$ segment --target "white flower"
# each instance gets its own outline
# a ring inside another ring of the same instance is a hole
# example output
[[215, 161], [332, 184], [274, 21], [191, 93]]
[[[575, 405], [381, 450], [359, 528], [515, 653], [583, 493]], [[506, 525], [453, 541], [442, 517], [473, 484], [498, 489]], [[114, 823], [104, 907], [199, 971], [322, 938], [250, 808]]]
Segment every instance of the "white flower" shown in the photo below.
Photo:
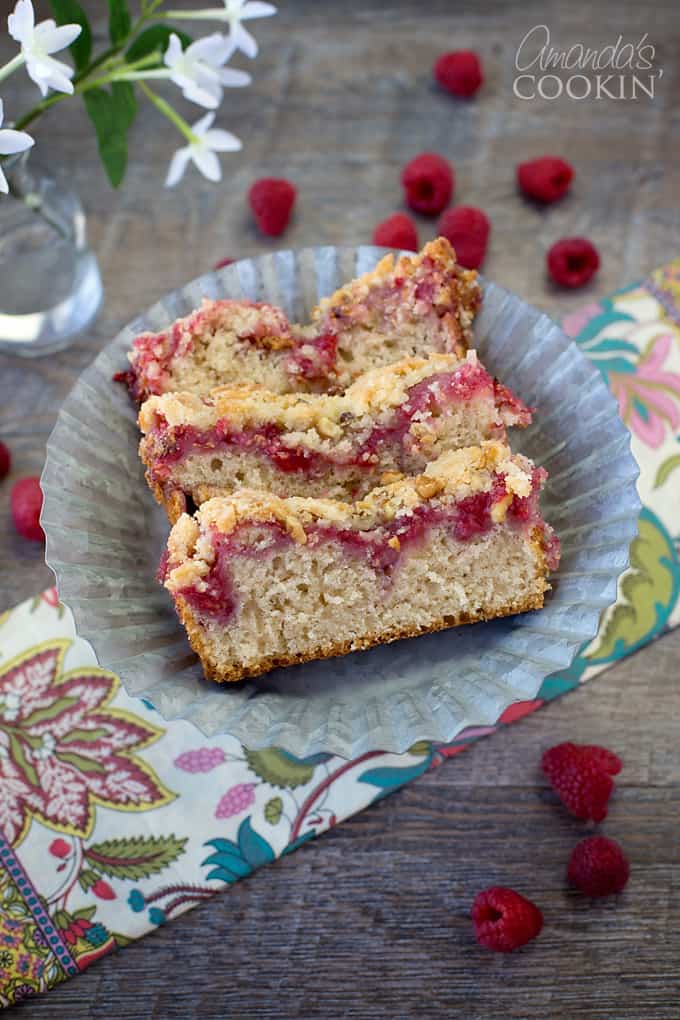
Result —
[[58, 27], [53, 19], [43, 21], [36, 25], [34, 11], [31, 0], [18, 0], [13, 13], [8, 16], [8, 27], [10, 35], [21, 44], [22, 55], [25, 61], [28, 74], [38, 86], [43, 96], [47, 94], [48, 88], [67, 93], [74, 93], [73, 85], [71, 81], [74, 71], [70, 66], [52, 58], [50, 54], [57, 52], [69, 46], [82, 32], [81, 26], [76, 24], [67, 24]]
[[190, 44], [184, 51], [178, 36], [174, 33], [170, 36], [168, 48], [164, 56], [164, 63], [170, 70], [170, 79], [181, 88], [185, 98], [209, 109], [217, 108], [222, 99], [223, 87], [236, 87], [248, 85], [251, 80], [250, 75], [242, 71], [223, 67], [234, 51], [234, 46], [228, 37], [219, 33], [215, 33]]
[[277, 8], [272, 4], [258, 0], [224, 0], [224, 7], [218, 8], [207, 8], [195, 10], [179, 10], [167, 11], [165, 16], [176, 20], [180, 19], [191, 20], [217, 20], [228, 22], [230, 27], [230, 37], [234, 50], [239, 49], [252, 58], [257, 56], [258, 48], [255, 38], [242, 26], [243, 21], [271, 16], [277, 13]]
[[242, 146], [240, 140], [231, 133], [221, 129], [210, 129], [216, 114], [208, 113], [191, 127], [191, 131], [196, 136], [196, 140], [176, 151], [171, 161], [166, 180], [166, 187], [173, 187], [183, 176], [189, 161], [193, 161], [202, 174], [214, 183], [221, 179], [221, 168], [215, 152], [239, 151]]
[[239, 49], [252, 59], [258, 54], [258, 47], [255, 38], [243, 27], [242, 21], [271, 16], [276, 14], [276, 7], [272, 4], [255, 0], [224, 0], [225, 8], [224, 18], [230, 24], [230, 39], [235, 49]]
[[[16, 154], [26, 150], [34, 145], [34, 141], [28, 133], [8, 129], [0, 130], [0, 156]], [[0, 192], [7, 194], [9, 191], [9, 186], [0, 164]], [[4, 111], [2, 99], [0, 99], [0, 127], [3, 123]], [[7, 695], [8, 700], [12, 695]]]

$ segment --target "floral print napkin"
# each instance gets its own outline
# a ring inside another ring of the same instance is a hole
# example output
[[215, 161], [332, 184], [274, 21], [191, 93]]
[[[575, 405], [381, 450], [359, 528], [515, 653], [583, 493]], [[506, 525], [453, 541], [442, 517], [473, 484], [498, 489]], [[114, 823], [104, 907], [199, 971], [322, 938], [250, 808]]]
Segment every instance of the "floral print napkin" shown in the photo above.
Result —
[[389, 792], [465, 750], [467, 745], [565, 693], [680, 622], [680, 259], [634, 285], [567, 317], [563, 325], [600, 369], [617, 398], [641, 470], [639, 488], [643, 504], [638, 537], [633, 541], [630, 568], [621, 581], [617, 604], [604, 614], [598, 636], [581, 650], [568, 671], [547, 678], [535, 700], [511, 706], [494, 726], [469, 728], [447, 746], [421, 741], [399, 756], [372, 750], [352, 762], [321, 753], [301, 760], [276, 748], [253, 752], [228, 736], [206, 740], [189, 722], [165, 723], [150, 705], [127, 696], [115, 675], [99, 668], [89, 647], [74, 635], [72, 620], [52, 589], [0, 616], [0, 1005], [8, 1005], [77, 974], [101, 956], [163, 924], [284, 853], [288, 853]]

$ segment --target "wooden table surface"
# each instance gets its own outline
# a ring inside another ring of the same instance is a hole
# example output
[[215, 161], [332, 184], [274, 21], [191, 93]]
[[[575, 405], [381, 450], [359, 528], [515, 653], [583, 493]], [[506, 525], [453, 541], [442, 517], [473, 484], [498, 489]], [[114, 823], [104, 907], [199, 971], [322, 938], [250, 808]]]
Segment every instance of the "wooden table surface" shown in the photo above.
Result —
[[[286, 0], [278, 18], [252, 23], [261, 46], [252, 88], [228, 94], [219, 122], [245, 140], [243, 153], [223, 158], [224, 182], [216, 187], [191, 172], [174, 192], [161, 183], [177, 139], [151, 109], [142, 108], [134, 131], [128, 179], [121, 192], [110, 192], [98, 164], [90, 129], [78, 102], [57, 107], [36, 129], [39, 148], [51, 165], [66, 168], [88, 211], [89, 235], [101, 263], [107, 298], [95, 328], [66, 352], [36, 362], [0, 355], [0, 437], [13, 448], [13, 478], [39, 472], [58, 407], [81, 370], [126, 321], [165, 292], [208, 269], [220, 257], [253, 255], [282, 246], [369, 242], [374, 223], [400, 207], [399, 168], [420, 150], [439, 150], [456, 164], [457, 201], [485, 207], [494, 226], [485, 273], [557, 317], [680, 254], [680, 71], [680, 13], [675, 0], [588, 3], [410, 0], [321, 3], [316, 0]], [[185, 917], [46, 995], [8, 1012], [38, 1018], [260, 1018], [417, 1017], [655, 1020], [680, 1018], [680, 893], [679, 632], [675, 632], [558, 702], [496, 736]], [[626, 761], [605, 829], [629, 851], [633, 870], [628, 890], [617, 900], [592, 905], [566, 889], [563, 876], [567, 854], [584, 829], [556, 807], [536, 769], [541, 749], [562, 739], [605, 743]], [[547, 23], [555, 44], [601, 46], [650, 34], [661, 75], [654, 100], [519, 100], [512, 93], [515, 51], [527, 29]], [[534, 897], [545, 910], [546, 928], [539, 941], [508, 959], [481, 951], [472, 940], [468, 909], [476, 891], [491, 883], [508, 884]], [[50, 583], [41, 548], [16, 538], [9, 520], [9, 483], [0, 486], [0, 611]], [[300, 189], [295, 219], [283, 240], [265, 241], [256, 234], [243, 199], [250, 181], [265, 174], [288, 175]], [[568, 156], [578, 174], [571, 195], [555, 209], [537, 210], [515, 195], [514, 164], [547, 151]], [[575, 233], [590, 236], [602, 254], [602, 269], [591, 286], [572, 295], [555, 290], [544, 280], [543, 255], [552, 240]], [[478, 48], [485, 62], [486, 84], [475, 101], [458, 103], [432, 87], [430, 64], [444, 48]], [[36, 90], [21, 75], [2, 86], [8, 115], [32, 102]], [[434, 235], [433, 224], [421, 221], [421, 240]], [[12, 52], [3, 37], [0, 60]]]

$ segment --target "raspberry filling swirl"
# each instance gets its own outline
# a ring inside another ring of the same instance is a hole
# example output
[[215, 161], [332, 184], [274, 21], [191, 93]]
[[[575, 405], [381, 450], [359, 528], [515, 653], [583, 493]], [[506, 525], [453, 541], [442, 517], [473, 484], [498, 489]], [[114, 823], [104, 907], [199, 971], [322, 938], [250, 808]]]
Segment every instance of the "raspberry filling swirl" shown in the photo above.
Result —
[[[508, 492], [504, 474], [493, 474], [490, 488], [448, 504], [425, 502], [379, 527], [365, 531], [326, 523], [311, 524], [306, 529], [307, 546], [311, 549], [325, 542], [339, 543], [345, 555], [360, 558], [390, 585], [405, 551], [423, 542], [430, 530], [436, 527], [445, 527], [457, 542], [470, 542], [488, 533], [504, 515], [505, 524], [529, 536], [541, 545], [548, 569], [553, 572], [558, 567], [560, 552], [559, 541], [550, 526], [542, 519], [538, 505], [539, 493], [548, 475], [543, 468], [533, 468], [530, 495], [521, 498]], [[243, 522], [226, 535], [211, 527], [210, 534], [214, 555], [210, 571], [200, 582], [176, 590], [173, 597], [183, 599], [201, 621], [226, 626], [238, 612], [238, 598], [233, 585], [230, 564], [237, 558], [261, 559], [296, 541], [279, 521], [263, 522]], [[163, 582], [175, 565], [164, 556], [158, 578]], [[499, 518], [497, 508], [504, 503], [504, 514]]]
[[[348, 452], [345, 443], [335, 448], [321, 449], [288, 442], [284, 428], [274, 423], [237, 429], [226, 419], [219, 419], [212, 428], [203, 431], [187, 423], [171, 427], [161, 415], [157, 414], [158, 426], [148, 433], [150, 474], [161, 485], [171, 480], [174, 465], [192, 454], [211, 454], [224, 450], [248, 451], [268, 459], [279, 471], [286, 473], [303, 473], [310, 477], [319, 477], [337, 468], [348, 467], [371, 470], [378, 461], [380, 450], [392, 449], [395, 470], [403, 469], [405, 456], [417, 450], [417, 440], [411, 433], [413, 424], [446, 411], [447, 406], [470, 402], [480, 397], [491, 397], [497, 409], [497, 433], [501, 434], [506, 424], [527, 425], [531, 420], [531, 411], [508, 389], [500, 384], [477, 362], [466, 362], [453, 372], [438, 373], [420, 381], [408, 390], [406, 402], [394, 409], [389, 422], [356, 432], [356, 441]], [[345, 436], [352, 436], [351, 422], [347, 422]]]

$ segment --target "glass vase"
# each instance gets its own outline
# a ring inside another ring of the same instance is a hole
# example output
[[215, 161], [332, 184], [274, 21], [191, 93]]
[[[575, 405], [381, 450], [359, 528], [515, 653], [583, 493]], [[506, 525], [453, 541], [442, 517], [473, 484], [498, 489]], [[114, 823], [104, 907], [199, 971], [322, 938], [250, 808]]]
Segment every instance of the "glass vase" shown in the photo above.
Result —
[[10, 195], [0, 195], [0, 353], [33, 357], [65, 349], [93, 321], [100, 307], [103, 294], [101, 278], [96, 258], [87, 246], [85, 214], [77, 196], [60, 177], [44, 170], [28, 151], [4, 161], [2, 167], [10, 188]]

